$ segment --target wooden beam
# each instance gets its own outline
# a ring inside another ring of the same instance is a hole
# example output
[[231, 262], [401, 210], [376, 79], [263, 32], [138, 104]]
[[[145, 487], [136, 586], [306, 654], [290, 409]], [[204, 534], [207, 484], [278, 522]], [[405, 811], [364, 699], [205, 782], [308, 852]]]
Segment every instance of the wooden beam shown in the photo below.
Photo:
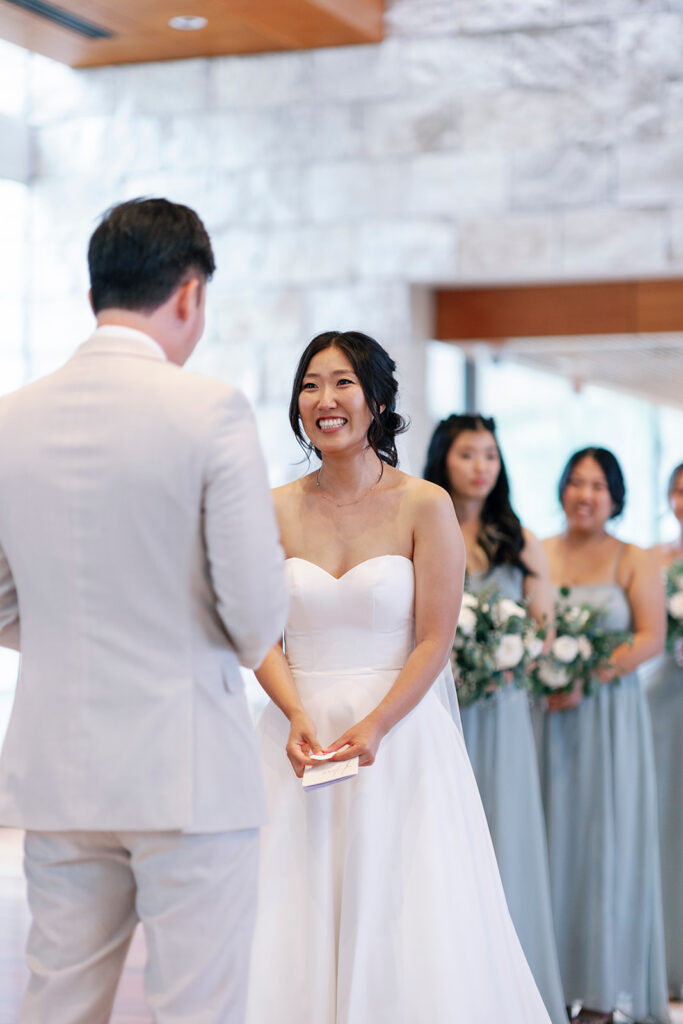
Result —
[[440, 340], [491, 340], [515, 337], [540, 337], [570, 335], [621, 334], [672, 331], [683, 331], [683, 278], [666, 279], [471, 288], [438, 289], [436, 293], [436, 338]]
[[[111, 38], [90, 39], [34, 13], [24, 10], [7, 0], [0, 0], [0, 37], [75, 67], [299, 49], [378, 42], [382, 39], [383, 0], [203, 0], [189, 4], [189, 10], [170, 6], [167, 0], [46, 0], [51, 4], [113, 34]], [[195, 32], [175, 32], [167, 25], [171, 15], [178, 12], [200, 14], [208, 19], [207, 27]]]

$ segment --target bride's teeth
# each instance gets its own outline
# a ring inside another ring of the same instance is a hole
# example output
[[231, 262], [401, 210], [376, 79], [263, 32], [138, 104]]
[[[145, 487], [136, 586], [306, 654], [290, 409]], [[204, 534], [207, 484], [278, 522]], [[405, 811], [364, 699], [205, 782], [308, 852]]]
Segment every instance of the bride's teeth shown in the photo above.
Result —
[[339, 418], [337, 419], [333, 419], [319, 420], [318, 423], [319, 428], [323, 430], [328, 429], [335, 429], [341, 426], [345, 423], [345, 419]]

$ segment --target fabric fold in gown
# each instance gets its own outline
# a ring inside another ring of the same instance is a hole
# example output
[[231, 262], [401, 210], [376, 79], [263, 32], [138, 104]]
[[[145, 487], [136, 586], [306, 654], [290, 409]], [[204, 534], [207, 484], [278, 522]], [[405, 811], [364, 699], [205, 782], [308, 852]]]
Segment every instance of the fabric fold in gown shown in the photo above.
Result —
[[[271, 820], [263, 832], [258, 915], [251, 972], [248, 1024], [300, 1024], [302, 1018], [321, 1024], [495, 1024], [499, 1021], [522, 1020], [527, 1024], [550, 1024], [509, 916], [482, 806], [461, 733], [433, 690], [382, 741], [374, 766], [361, 769], [357, 777], [315, 791], [304, 791], [285, 756], [288, 722], [273, 704], [265, 709], [259, 728]], [[388, 554], [362, 562], [339, 579], [301, 558], [287, 560], [292, 605], [285, 640], [287, 654], [301, 698], [325, 746], [374, 708], [390, 688], [414, 645], [414, 578], [411, 560]]]

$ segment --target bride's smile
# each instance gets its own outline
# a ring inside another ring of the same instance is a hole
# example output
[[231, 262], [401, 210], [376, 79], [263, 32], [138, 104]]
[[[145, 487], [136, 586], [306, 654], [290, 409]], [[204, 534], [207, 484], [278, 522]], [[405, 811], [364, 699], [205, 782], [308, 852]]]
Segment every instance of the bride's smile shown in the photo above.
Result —
[[321, 451], [338, 451], [361, 443], [365, 446], [368, 429], [373, 419], [361, 385], [348, 359], [340, 349], [330, 347], [316, 354], [311, 360], [303, 379], [299, 396], [299, 411], [304, 431], [313, 444]]

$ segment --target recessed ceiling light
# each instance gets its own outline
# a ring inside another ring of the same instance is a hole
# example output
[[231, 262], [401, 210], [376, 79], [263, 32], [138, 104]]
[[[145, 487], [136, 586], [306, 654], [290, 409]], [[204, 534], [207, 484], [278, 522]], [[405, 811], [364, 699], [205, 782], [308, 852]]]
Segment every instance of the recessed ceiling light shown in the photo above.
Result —
[[208, 24], [208, 19], [200, 16], [185, 15], [187, 16], [177, 16], [170, 19], [168, 24], [173, 29], [184, 31], [194, 31], [202, 29]]

